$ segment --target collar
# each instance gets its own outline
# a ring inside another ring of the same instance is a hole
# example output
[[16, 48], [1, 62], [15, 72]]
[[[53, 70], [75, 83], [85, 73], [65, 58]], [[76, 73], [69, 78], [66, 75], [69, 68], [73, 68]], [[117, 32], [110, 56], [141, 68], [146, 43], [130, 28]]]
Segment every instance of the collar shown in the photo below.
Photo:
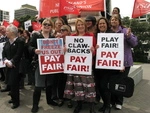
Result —
[[18, 37], [17, 37], [12, 40], [9, 39], [10, 44], [14, 43]]

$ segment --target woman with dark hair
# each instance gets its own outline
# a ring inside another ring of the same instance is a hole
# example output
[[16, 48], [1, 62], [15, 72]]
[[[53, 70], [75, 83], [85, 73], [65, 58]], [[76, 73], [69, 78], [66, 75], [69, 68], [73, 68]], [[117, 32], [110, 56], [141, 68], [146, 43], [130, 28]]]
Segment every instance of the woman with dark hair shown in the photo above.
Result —
[[[108, 88], [109, 87], [107, 87], [111, 76], [113, 76], [113, 73], [117, 72], [115, 70], [101, 69], [96, 69], [94, 70], [95, 76], [95, 77], [97, 88], [99, 91], [103, 101], [103, 107], [102, 107], [98, 110], [101, 111], [104, 113], [110, 113], [111, 111], [110, 103], [111, 97], [111, 93]], [[96, 27], [97, 29], [96, 34], [97, 39], [98, 37], [97, 38], [98, 34], [99, 33], [114, 33], [110, 28], [110, 26], [108, 20], [104, 17], [100, 17], [102, 18], [98, 19]], [[99, 47], [99, 45], [96, 46]]]
[[[61, 95], [59, 91], [61, 90], [59, 89], [61, 86], [62, 85], [58, 82], [62, 80], [60, 79], [64, 79], [62, 77], [62, 73], [57, 73], [59, 74], [55, 74], [54, 79], [54, 84], [52, 88], [52, 96], [53, 100], [58, 101], [60, 100], [58, 99], [62, 97], [59, 96]], [[61, 18], [56, 18], [56, 20], [54, 22], [54, 35], [53, 33], [54, 37], [58, 38], [56, 37], [61, 37], [61, 28], [64, 24], [65, 26], [65, 23], [63, 19]], [[60, 102], [59, 106], [63, 105], [62, 104], [60, 101], [59, 104]]]
[[[24, 81], [25, 75], [23, 70], [25, 69], [21, 66], [24, 66], [24, 62], [23, 64], [24, 61], [22, 57], [20, 63], [19, 69], [20, 68], [19, 72], [20, 78], [20, 89], [24, 89]], [[22, 38], [24, 41], [23, 33], [23, 29], [22, 28], [18, 28], [18, 36]]]
[[[96, 18], [94, 16], [88, 15], [87, 15], [85, 19], [86, 24], [87, 28], [87, 31], [90, 33], [95, 34], [96, 30]], [[100, 100], [100, 96], [99, 92], [97, 88], [97, 83], [95, 84], [96, 92], [96, 102], [94, 103], [98, 103]], [[95, 72], [93, 71], [94, 78], [95, 82], [96, 82]], [[93, 69], [94, 71], [95, 66], [94, 64], [92, 68], [93, 68]], [[95, 56], [94, 57], [95, 59]]]
[[61, 18], [56, 18], [56, 20], [54, 22], [54, 34], [52, 34], [56, 37], [58, 37], [59, 36], [61, 32], [60, 31], [62, 25], [65, 25], [65, 23], [63, 19]]
[[97, 20], [96, 29], [96, 35], [97, 37], [97, 33], [105, 33], [107, 31], [108, 32], [109, 31], [113, 32], [110, 30], [110, 25], [108, 21], [105, 17], [102, 17]]
[[33, 58], [32, 59], [33, 55], [31, 54], [30, 54], [28, 49], [30, 40], [30, 34], [28, 30], [24, 30], [23, 32], [23, 36], [25, 40], [24, 50], [23, 57], [24, 60], [23, 60], [25, 64], [21, 66], [24, 68], [24, 74], [27, 74], [28, 78], [28, 85], [34, 85], [34, 74], [32, 70], [31, 63], [31, 62]]
[[120, 9], [118, 7], [114, 7], [112, 13], [112, 15], [117, 14], [118, 14], [118, 15], [121, 20]]
[[88, 31], [88, 32], [93, 33], [95, 33], [96, 28], [95, 24], [96, 26], [96, 18], [94, 16], [88, 15], [88, 17], [87, 15], [85, 19]]
[[112, 13], [110, 15], [107, 11], [105, 16], [105, 12], [103, 11], [101, 11], [101, 14], [102, 16], [107, 18], [108, 20], [109, 21], [112, 15], [117, 14], [118, 14], [121, 19], [120, 10], [118, 7], [114, 7]]
[[26, 76], [26, 75], [29, 71], [29, 67], [30, 63], [28, 62], [31, 62], [32, 58], [32, 56], [31, 58], [28, 50], [28, 46], [30, 38], [30, 35], [28, 31], [26, 30], [20, 30], [21, 32], [21, 36], [22, 38], [25, 42], [23, 53], [20, 64], [19, 69], [20, 67], [19, 75], [20, 73], [20, 89], [23, 89], [24, 87], [24, 80]]
[[[110, 20], [111, 26], [111, 30], [112, 30], [116, 33], [123, 33], [124, 35], [124, 69], [119, 71], [119, 76], [123, 77], [127, 77], [129, 73], [130, 69], [130, 68], [133, 64], [133, 60], [131, 48], [135, 47], [138, 43], [137, 37], [131, 32], [131, 28], [127, 28], [123, 27], [122, 22], [121, 24], [121, 19], [118, 14], [114, 14], [114, 16], [113, 14]], [[112, 104], [116, 106], [114, 107], [119, 110], [122, 109], [123, 101], [123, 96], [119, 95], [112, 95]]]

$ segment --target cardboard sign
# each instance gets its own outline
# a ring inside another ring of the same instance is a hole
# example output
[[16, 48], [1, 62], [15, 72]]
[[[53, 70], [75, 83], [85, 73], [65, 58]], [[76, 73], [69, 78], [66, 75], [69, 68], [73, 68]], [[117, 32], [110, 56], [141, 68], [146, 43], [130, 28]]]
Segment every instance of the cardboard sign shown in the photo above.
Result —
[[96, 68], [103, 69], [114, 69], [118, 70], [123, 69], [124, 65], [124, 34], [122, 33], [99, 33], [98, 36], [97, 45], [99, 45], [99, 48], [97, 49], [96, 58]]
[[92, 69], [92, 54], [90, 49], [92, 46], [92, 40], [93, 40], [91, 36], [67, 36], [66, 39], [66, 46], [67, 50], [65, 54], [64, 72], [65, 73], [85, 75], [91, 75]]
[[39, 60], [40, 74], [42, 75], [46, 74], [61, 73], [63, 72], [64, 55], [63, 50], [63, 39], [61, 38], [57, 39], [59, 38], [54, 38], [50, 39], [38, 39], [37, 41], [38, 49], [42, 50], [41, 51], [41, 54], [38, 55]]
[[31, 26], [32, 26], [31, 21], [32, 20], [27, 20], [29, 21], [25, 21], [24, 24], [25, 30], [28, 30], [28, 27]]

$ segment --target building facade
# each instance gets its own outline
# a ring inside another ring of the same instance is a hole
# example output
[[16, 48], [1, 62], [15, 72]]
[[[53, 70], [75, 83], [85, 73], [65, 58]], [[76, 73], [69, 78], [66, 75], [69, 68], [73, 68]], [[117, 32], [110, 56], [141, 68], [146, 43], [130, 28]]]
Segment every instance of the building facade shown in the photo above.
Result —
[[5, 20], [9, 22], [10, 18], [10, 13], [8, 11], [0, 10], [0, 23], [4, 21], [2, 20]]
[[146, 22], [144, 21], [148, 22], [150, 17], [150, 14], [149, 13], [147, 14], [136, 18], [140, 20], [138, 21], [142, 21]]
[[23, 16], [29, 15], [30, 16], [36, 16], [38, 13], [38, 11], [35, 6], [29, 5], [30, 4], [25, 4], [21, 6], [21, 8], [14, 11], [15, 13], [14, 12], [14, 17], [15, 19], [19, 18]]

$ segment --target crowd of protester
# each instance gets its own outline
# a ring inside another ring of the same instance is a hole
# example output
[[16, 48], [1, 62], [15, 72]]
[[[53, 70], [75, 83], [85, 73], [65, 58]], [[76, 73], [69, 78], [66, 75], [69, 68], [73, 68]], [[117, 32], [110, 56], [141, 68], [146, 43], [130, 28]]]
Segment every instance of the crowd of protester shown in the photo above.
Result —
[[[57, 106], [62, 107], [66, 100], [68, 108], [73, 108], [73, 101], [77, 102], [73, 113], [79, 113], [82, 109], [82, 104], [86, 102], [89, 103], [89, 113], [97, 113], [94, 107], [102, 98], [103, 104], [98, 110], [100, 112], [107, 113], [111, 113], [111, 108], [113, 107], [118, 110], [122, 110], [123, 101], [123, 97], [111, 93], [107, 86], [111, 77], [116, 75], [127, 76], [133, 63], [131, 48], [137, 46], [137, 36], [133, 35], [130, 28], [127, 28], [122, 25], [121, 20], [120, 12], [119, 8], [115, 7], [112, 13], [112, 16], [108, 19], [104, 17], [100, 17], [97, 19], [93, 16], [89, 15], [85, 18], [77, 18], [75, 24], [75, 28], [74, 32], [69, 24], [66, 21], [59, 17], [54, 21], [50, 18], [46, 18], [41, 21], [41, 31], [33, 31], [32, 26], [31, 26], [26, 30], [20, 29], [11, 24], [7, 28], [4, 26], [0, 26], [0, 43], [5, 43], [3, 49], [2, 55], [3, 61], [6, 67], [0, 69], [0, 80], [4, 82], [7, 86], [3, 89], [1, 89], [1, 92], [8, 92], [12, 99], [8, 101], [12, 104], [12, 110], [20, 106], [20, 102], [19, 89], [23, 89], [25, 85], [34, 85], [33, 100], [31, 112], [35, 113], [38, 112], [40, 99], [42, 90], [45, 90], [46, 96], [46, 101], [48, 105]], [[34, 66], [38, 63], [38, 55], [41, 51], [37, 47], [37, 39], [58, 38], [63, 38], [64, 44], [64, 53], [66, 49], [65, 46], [66, 36], [92, 36], [93, 43], [90, 49], [92, 53], [93, 57], [92, 62], [93, 62], [92, 75], [86, 76], [88, 75], [76, 74], [67, 74], [61, 73], [41, 76], [39, 70], [39, 65]], [[96, 54], [95, 52], [99, 45], [97, 45], [97, 33], [124, 33], [124, 70], [100, 69], [95, 69], [95, 58]], [[95, 84], [90, 87], [85, 87], [91, 84]], [[25, 79], [27, 76], [27, 84], [25, 84]]]

